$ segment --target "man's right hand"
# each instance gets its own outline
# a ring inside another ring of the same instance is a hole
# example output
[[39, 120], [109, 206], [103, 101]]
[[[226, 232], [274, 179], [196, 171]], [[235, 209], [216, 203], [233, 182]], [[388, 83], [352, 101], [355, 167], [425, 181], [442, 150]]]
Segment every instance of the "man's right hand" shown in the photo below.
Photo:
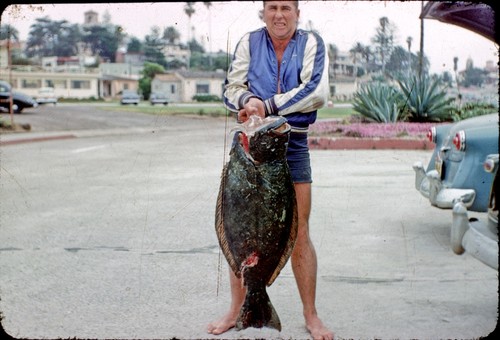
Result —
[[261, 118], [265, 118], [265, 109], [263, 101], [257, 98], [250, 98], [246, 104], [245, 104], [243, 109], [239, 110], [238, 115], [238, 121], [240, 122], [244, 122], [248, 120], [251, 115], [257, 115], [261, 117]]

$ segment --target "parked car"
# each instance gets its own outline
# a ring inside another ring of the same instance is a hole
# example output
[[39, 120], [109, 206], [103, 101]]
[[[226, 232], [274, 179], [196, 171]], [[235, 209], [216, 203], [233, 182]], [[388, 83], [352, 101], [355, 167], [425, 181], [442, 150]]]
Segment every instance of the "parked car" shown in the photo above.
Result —
[[475, 218], [469, 218], [467, 208], [462, 202], [458, 201], [453, 208], [453, 221], [451, 229], [451, 245], [452, 249], [456, 254], [461, 255], [466, 251], [474, 257], [492, 268], [498, 270], [498, 256], [499, 252], [498, 239], [498, 207], [496, 204], [496, 189], [500, 183], [498, 177], [498, 173], [499, 153], [488, 156], [484, 162], [484, 171], [493, 178], [488, 204], [488, 211], [487, 216], [484, 220]]
[[166, 105], [168, 105], [168, 99], [166, 95], [162, 93], [156, 92], [150, 94], [150, 101], [151, 105], [161, 104]]
[[123, 90], [121, 96], [120, 101], [121, 105], [125, 105], [130, 104], [138, 105], [140, 101], [140, 96], [135, 91], [129, 90]]
[[457, 201], [461, 201], [467, 209], [478, 212], [486, 212], [488, 208], [488, 198], [492, 183], [492, 177], [483, 171], [482, 162], [488, 155], [498, 153], [499, 127], [498, 113], [497, 113], [467, 119], [456, 123], [445, 124], [431, 128], [428, 134], [430, 140], [436, 144], [433, 154], [425, 169], [421, 161], [417, 162], [412, 166], [415, 172], [415, 187], [424, 197], [428, 198], [432, 205], [444, 209], [451, 209]]
[[[496, 204], [496, 188], [499, 183], [498, 177], [499, 157], [498, 151], [499, 131], [498, 111], [492, 114], [468, 119], [454, 124], [449, 124], [431, 129], [428, 136], [437, 144], [426, 170], [420, 161], [414, 164], [416, 175], [415, 186], [424, 196], [428, 197], [432, 204], [441, 208], [453, 207], [453, 220], [450, 233], [451, 247], [456, 254], [462, 254], [466, 251], [476, 258], [492, 268], [498, 270], [498, 208]], [[429, 2], [424, 7], [420, 17], [434, 19], [459, 26], [477, 33], [495, 42], [495, 22], [494, 11], [489, 5], [481, 3], [442, 1], [444, 2]], [[467, 217], [470, 210], [481, 212], [487, 211], [486, 221]]]
[[12, 109], [14, 113], [20, 113], [26, 108], [30, 108], [37, 107], [38, 103], [32, 97], [17, 91], [12, 90], [11, 86], [8, 82], [0, 80], [0, 106], [3, 110], [10, 111], [10, 95], [12, 92]]
[[51, 104], [56, 105], [58, 100], [55, 94], [54, 89], [55, 88], [49, 87], [43, 87], [38, 90], [38, 94], [35, 98], [38, 104]]

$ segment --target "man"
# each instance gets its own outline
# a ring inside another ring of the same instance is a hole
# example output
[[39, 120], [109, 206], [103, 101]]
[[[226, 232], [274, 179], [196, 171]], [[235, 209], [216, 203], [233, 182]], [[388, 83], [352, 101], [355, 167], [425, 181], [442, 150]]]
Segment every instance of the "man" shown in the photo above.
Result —
[[[265, 27], [244, 35], [237, 45], [230, 69], [227, 76], [224, 103], [228, 109], [238, 113], [238, 121], [245, 122], [251, 114], [263, 117], [270, 115], [284, 115], [292, 127], [288, 148], [287, 157], [295, 187], [298, 207], [298, 233], [295, 247], [291, 256], [292, 267], [303, 306], [303, 312], [307, 328], [314, 339], [333, 339], [333, 334], [322, 322], [318, 316], [315, 305], [317, 270], [317, 260], [315, 250], [309, 236], [309, 218], [311, 207], [311, 173], [307, 134], [308, 126], [316, 120], [317, 110], [324, 105], [328, 97], [328, 59], [323, 40], [315, 33], [297, 29], [300, 12], [297, 1], [264, 1], [263, 16]], [[231, 303], [229, 311], [219, 320], [208, 325], [207, 331], [212, 334], [221, 334], [234, 326], [245, 297], [245, 287], [230, 269]]]

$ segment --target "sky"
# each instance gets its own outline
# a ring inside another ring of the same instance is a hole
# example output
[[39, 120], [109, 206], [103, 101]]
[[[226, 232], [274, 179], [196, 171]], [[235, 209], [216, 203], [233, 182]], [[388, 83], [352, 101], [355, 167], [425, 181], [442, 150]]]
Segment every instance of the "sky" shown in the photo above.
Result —
[[[84, 12], [92, 10], [98, 13], [101, 21], [106, 12], [110, 15], [111, 23], [122, 26], [124, 32], [142, 40], [149, 33], [154, 25], [162, 29], [172, 25], [180, 32], [183, 43], [194, 36], [207, 50], [215, 52], [221, 50], [232, 53], [240, 37], [247, 32], [264, 25], [258, 17], [258, 12], [262, 7], [262, 1], [213, 1], [209, 10], [202, 2], [197, 2], [190, 22], [184, 11], [185, 2], [149, 2], [135, 3], [131, 2], [85, 3], [80, 4], [72, 3], [9, 5], [2, 13], [0, 24], [10, 24], [19, 31], [21, 40], [26, 40], [31, 26], [39, 18], [47, 16], [52, 20], [66, 20], [71, 23], [83, 24]], [[326, 44], [335, 44], [339, 50], [347, 52], [358, 42], [372, 46], [371, 39], [375, 34], [381, 17], [387, 17], [396, 27], [396, 44], [407, 48], [406, 37], [412, 37], [412, 52], [416, 53], [420, 47], [420, 21], [421, 1], [345, 1], [325, 0], [310, 1], [302, 0], [299, 5], [300, 11], [299, 28], [307, 28], [311, 27], [320, 33]], [[430, 61], [432, 73], [453, 72], [453, 58], [458, 57], [458, 69], [464, 69], [468, 58], [472, 59], [475, 67], [483, 67], [489, 59], [498, 63], [498, 46], [484, 37], [463, 28], [426, 18], [424, 22], [424, 52]]]

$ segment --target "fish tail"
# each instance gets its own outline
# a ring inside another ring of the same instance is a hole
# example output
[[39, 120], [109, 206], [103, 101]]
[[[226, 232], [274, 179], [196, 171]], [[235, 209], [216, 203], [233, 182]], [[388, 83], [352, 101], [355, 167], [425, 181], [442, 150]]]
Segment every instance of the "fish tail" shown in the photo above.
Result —
[[254, 289], [248, 289], [243, 306], [242, 307], [236, 323], [236, 329], [241, 330], [250, 327], [260, 328], [265, 327], [274, 328], [281, 332], [281, 322], [273, 306], [265, 289], [265, 285]]

